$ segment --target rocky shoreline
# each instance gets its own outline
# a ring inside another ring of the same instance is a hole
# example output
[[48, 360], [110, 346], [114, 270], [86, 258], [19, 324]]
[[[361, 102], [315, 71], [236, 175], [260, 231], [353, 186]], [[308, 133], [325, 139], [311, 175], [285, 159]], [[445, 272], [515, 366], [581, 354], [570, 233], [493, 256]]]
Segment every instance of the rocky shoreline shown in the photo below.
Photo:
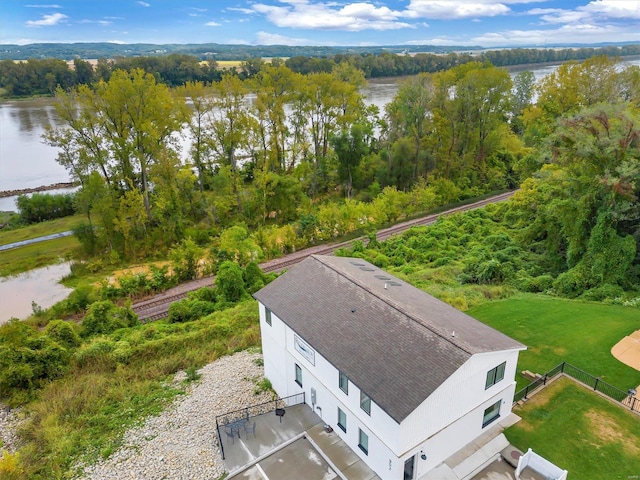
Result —
[[19, 189], [13, 190], [6, 190], [0, 191], [0, 198], [3, 198], [31, 193], [43, 192], [45, 191], [72, 188], [78, 185], [74, 182], [61, 182], [57, 183], [48, 185], [44, 185], [32, 188]]

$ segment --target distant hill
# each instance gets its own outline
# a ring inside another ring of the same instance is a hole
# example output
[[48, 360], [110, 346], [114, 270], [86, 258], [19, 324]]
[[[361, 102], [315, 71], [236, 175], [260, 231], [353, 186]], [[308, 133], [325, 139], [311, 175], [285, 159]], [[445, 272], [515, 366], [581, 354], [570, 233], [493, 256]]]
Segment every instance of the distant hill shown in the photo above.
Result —
[[244, 60], [257, 57], [267, 58], [272, 57], [286, 58], [296, 56], [318, 57], [339, 54], [376, 54], [384, 52], [399, 53], [415, 53], [420, 52], [443, 53], [481, 50], [480, 46], [467, 47], [453, 46], [430, 46], [426, 45], [416, 46], [371, 46], [367, 47], [347, 46], [341, 47], [319, 46], [292, 46], [276, 45], [258, 46], [217, 44], [213, 43], [203, 44], [128, 44], [106, 43], [37, 43], [24, 45], [0, 45], [0, 60], [16, 60], [54, 58], [69, 60], [77, 57], [85, 59], [100, 58], [165, 55], [175, 53], [193, 55], [201, 59], [232, 60]]

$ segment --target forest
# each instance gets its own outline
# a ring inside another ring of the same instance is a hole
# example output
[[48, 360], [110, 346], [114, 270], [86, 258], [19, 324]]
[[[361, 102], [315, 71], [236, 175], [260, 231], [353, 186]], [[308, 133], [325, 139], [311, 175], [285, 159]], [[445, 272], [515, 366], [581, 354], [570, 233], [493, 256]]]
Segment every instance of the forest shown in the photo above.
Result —
[[[56, 91], [57, 109], [64, 126], [46, 133], [44, 140], [60, 149], [58, 160], [82, 187], [71, 202], [86, 220], [75, 232], [84, 250], [72, 267], [73, 275], [92, 279], [48, 311], [35, 311], [31, 322], [12, 321], [0, 327], [0, 390], [3, 401], [13, 406], [28, 404], [32, 416], [24, 450], [1, 457], [0, 466], [14, 478], [64, 478], [72, 475], [79, 455], [109, 456], [123, 430], [179, 393], [159, 385], [179, 369], [194, 369], [226, 353], [260, 344], [254, 303], [249, 295], [274, 278], [261, 272], [256, 263], [317, 243], [364, 234], [366, 239], [336, 254], [363, 257], [460, 309], [523, 291], [639, 307], [640, 261], [640, 67], [624, 67], [606, 56], [565, 63], [537, 84], [531, 71], [513, 76], [487, 62], [468, 62], [436, 73], [422, 73], [403, 80], [394, 99], [382, 111], [365, 105], [358, 88], [365, 81], [363, 71], [344, 61], [328, 72], [298, 73], [282, 62], [262, 64], [247, 79], [226, 71], [217, 81], [190, 81], [172, 88], [141, 68], [115, 69], [108, 79]], [[382, 243], [375, 240], [378, 228], [459, 201], [505, 190], [517, 190], [510, 201], [467, 213], [441, 218], [434, 226], [416, 228]], [[214, 283], [173, 304], [167, 320], [141, 326], [130, 307], [132, 299], [207, 273], [218, 273]], [[144, 272], [96, 282], [94, 275], [129, 263], [165, 260]], [[50, 201], [39, 198], [24, 208], [37, 217]], [[182, 133], [189, 135], [188, 152], [178, 138]]]
[[[489, 62], [495, 66], [510, 66], [583, 60], [595, 56], [626, 57], [640, 54], [640, 44], [621, 46], [605, 46], [598, 48], [527, 49], [523, 48], [483, 51], [470, 49], [466, 52], [459, 53], [449, 49], [384, 48], [380, 49], [333, 48], [329, 53], [322, 48], [292, 47], [284, 51], [264, 51], [249, 46], [251, 55], [244, 51], [238, 55], [214, 55], [202, 45], [200, 53], [187, 49], [168, 50], [155, 48], [135, 54], [136, 49], [128, 49], [121, 52], [110, 49], [101, 54], [87, 52], [87, 55], [56, 55], [52, 53], [43, 58], [38, 55], [29, 56], [27, 61], [15, 61], [8, 59], [0, 61], [0, 86], [7, 97], [21, 97], [37, 95], [53, 95], [58, 86], [65, 89], [102, 80], [108, 81], [112, 72], [118, 69], [131, 70], [138, 68], [154, 75], [157, 81], [172, 87], [183, 85], [189, 81], [211, 82], [220, 80], [223, 73], [236, 74], [243, 80], [254, 76], [265, 62], [278, 65], [282, 62], [296, 73], [330, 73], [335, 66], [346, 63], [362, 71], [366, 78], [391, 77], [437, 72], [470, 62]], [[239, 67], [227, 68], [222, 61], [229, 58], [236, 59], [240, 63]], [[81, 58], [98, 58], [96, 67]], [[62, 58], [71, 58], [72, 68]]]

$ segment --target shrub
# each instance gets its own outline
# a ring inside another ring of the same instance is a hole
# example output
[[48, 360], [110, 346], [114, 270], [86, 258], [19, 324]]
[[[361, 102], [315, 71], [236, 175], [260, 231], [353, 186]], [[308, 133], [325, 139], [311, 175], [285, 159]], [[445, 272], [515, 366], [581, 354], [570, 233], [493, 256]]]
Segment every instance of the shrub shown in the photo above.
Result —
[[238, 302], [242, 298], [248, 295], [246, 289], [245, 291], [242, 269], [236, 263], [229, 261], [224, 261], [219, 268], [215, 283], [217, 294], [222, 301], [234, 303]]
[[268, 281], [268, 277], [260, 268], [256, 262], [250, 262], [245, 268], [243, 273], [243, 277], [244, 283], [246, 289], [250, 294], [254, 293], [262, 288]]
[[108, 334], [120, 328], [130, 327], [138, 324], [138, 319], [136, 314], [132, 311], [130, 307], [120, 307], [107, 300], [92, 303], [89, 310], [82, 323], [84, 334], [88, 336], [99, 334]]
[[16, 203], [22, 221], [29, 223], [34, 223], [69, 216], [75, 214], [74, 200], [74, 194], [59, 194], [35, 193], [30, 196], [22, 195], [18, 196]]
[[85, 311], [88, 306], [94, 299], [94, 287], [87, 285], [82, 285], [73, 290], [64, 302], [64, 307], [67, 313], [80, 313]]
[[78, 332], [79, 328], [76, 324], [62, 320], [54, 320], [49, 322], [44, 331], [46, 335], [60, 345], [67, 349], [75, 349], [82, 343]]
[[597, 301], [602, 301], [608, 299], [613, 299], [624, 296], [624, 290], [618, 285], [605, 284], [600, 286], [590, 289], [585, 292], [579, 297], [586, 300]]
[[191, 309], [188, 300], [184, 299], [173, 303], [169, 306], [168, 315], [168, 321], [171, 323], [180, 323], [189, 321], [192, 319], [191, 314]]

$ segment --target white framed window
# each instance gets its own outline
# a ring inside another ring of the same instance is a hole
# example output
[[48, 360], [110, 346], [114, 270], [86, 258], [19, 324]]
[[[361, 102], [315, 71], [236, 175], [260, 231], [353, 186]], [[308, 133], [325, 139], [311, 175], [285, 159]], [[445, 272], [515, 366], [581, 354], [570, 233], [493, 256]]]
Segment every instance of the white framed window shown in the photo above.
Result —
[[483, 423], [482, 427], [485, 427], [500, 417], [501, 400], [498, 401], [486, 409], [485, 408], [483, 419]]
[[371, 400], [369, 396], [361, 390], [360, 395], [360, 406], [363, 411], [364, 411], [369, 415], [371, 415]]
[[359, 430], [359, 442], [358, 446], [367, 456], [369, 451], [368, 444], [368, 435], [360, 429]]
[[339, 387], [344, 393], [348, 395], [348, 390], [349, 380], [345, 373], [339, 372]]
[[265, 319], [266, 323], [270, 326], [272, 325], [271, 310], [265, 307]]
[[487, 389], [504, 379], [505, 368], [506, 366], [506, 362], [503, 363], [492, 369], [487, 372], [486, 380], [485, 385], [485, 389]]
[[297, 364], [295, 364], [295, 382], [301, 387], [303, 386], [302, 381], [302, 371], [301, 367]]
[[338, 425], [341, 430], [346, 433], [347, 431], [347, 420], [346, 413], [343, 411], [338, 407]]

